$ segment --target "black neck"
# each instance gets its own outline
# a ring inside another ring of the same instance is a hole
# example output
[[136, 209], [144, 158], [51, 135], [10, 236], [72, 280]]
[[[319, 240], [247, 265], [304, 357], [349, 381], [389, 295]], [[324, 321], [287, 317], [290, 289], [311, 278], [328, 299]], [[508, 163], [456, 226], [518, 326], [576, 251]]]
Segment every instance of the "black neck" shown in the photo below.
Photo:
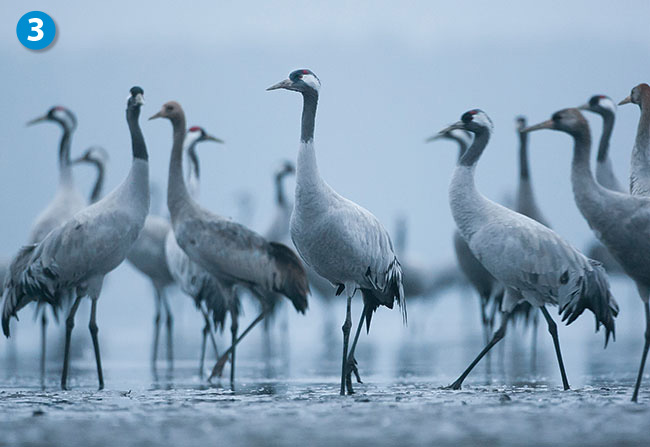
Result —
[[302, 115], [301, 138], [301, 142], [308, 142], [313, 140], [314, 136], [315, 120], [318, 98], [318, 93], [313, 91], [307, 91], [302, 93], [303, 97], [303, 110]]
[[488, 143], [490, 136], [490, 132], [486, 129], [482, 129], [476, 133], [473, 142], [464, 154], [460, 157], [459, 161], [459, 165], [464, 166], [473, 166], [477, 162]]
[[97, 161], [93, 161], [96, 167], [98, 172], [94, 187], [91, 193], [90, 200], [91, 203], [94, 203], [100, 199], [103, 187], [105, 173], [104, 164]]
[[602, 162], [606, 160], [608, 154], [609, 144], [614, 125], [615, 117], [614, 113], [608, 112], [602, 115], [603, 119], [603, 129], [599, 145], [599, 148], [597, 156], [597, 161]]
[[134, 158], [138, 158], [147, 161], [148, 159], [148, 155], [147, 150], [142, 132], [140, 128], [138, 119], [140, 114], [140, 106], [132, 106], [127, 108], [126, 116], [131, 136], [132, 144], [132, 154]]
[[528, 148], [528, 134], [523, 132], [519, 132], [520, 146], [519, 154], [520, 168], [520, 179], [526, 180], [529, 179], [529, 175]]
[[59, 164], [60, 168], [62, 168], [70, 166], [70, 151], [72, 134], [74, 130], [74, 126], [69, 126], [65, 121], [55, 118], [55, 121], [61, 125], [63, 132], [60, 142], [59, 159]]
[[282, 172], [277, 174], [275, 178], [276, 188], [276, 201], [279, 206], [283, 206], [286, 204], [286, 200], [284, 192], [283, 183], [283, 179], [286, 174]]
[[198, 142], [198, 139], [191, 142], [187, 150], [188, 155], [190, 162], [190, 170], [193, 170], [195, 176], [198, 180], [200, 177], [200, 168], [198, 156], [196, 152], [196, 146]]

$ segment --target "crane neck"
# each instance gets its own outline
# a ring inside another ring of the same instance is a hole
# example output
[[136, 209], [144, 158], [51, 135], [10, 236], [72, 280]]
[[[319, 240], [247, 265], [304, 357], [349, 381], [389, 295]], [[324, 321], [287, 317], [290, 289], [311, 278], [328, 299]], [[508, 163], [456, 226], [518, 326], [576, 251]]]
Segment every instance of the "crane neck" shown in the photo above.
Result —
[[185, 151], [186, 157], [186, 161], [188, 162], [187, 175], [187, 183], [189, 191], [192, 197], [197, 197], [199, 192], [200, 176], [200, 165], [196, 147], [199, 141], [199, 138], [194, 138], [187, 146]]
[[528, 181], [530, 177], [529, 163], [528, 156], [528, 134], [523, 132], [519, 132], [519, 136], [520, 144], [519, 148], [520, 180]]
[[321, 181], [316, 158], [314, 143], [314, 136], [315, 118], [318, 100], [318, 94], [315, 92], [303, 92], [303, 106], [301, 132], [301, 141], [296, 170], [296, 206], [300, 197], [299, 191], [313, 191], [317, 188]]
[[486, 129], [481, 129], [475, 133], [474, 139], [471, 145], [459, 159], [458, 161], [458, 165], [463, 166], [474, 166], [478, 161], [489, 141], [490, 137], [490, 131]]
[[93, 188], [91, 193], [90, 200], [91, 204], [96, 202], [100, 199], [102, 194], [105, 175], [105, 167], [104, 163], [97, 161], [92, 162], [97, 169], [97, 177]]
[[70, 157], [71, 140], [75, 129], [75, 125], [70, 124], [63, 120], [56, 118], [53, 119], [62, 127], [63, 132], [60, 140], [59, 151], [59, 161], [60, 183], [65, 184], [69, 184], [73, 183], [72, 168]]
[[287, 203], [286, 195], [285, 194], [283, 180], [286, 174], [283, 172], [279, 172], [281, 173], [276, 174], [275, 178], [276, 196], [276, 202], [279, 207], [284, 207]]
[[611, 112], [607, 112], [602, 115], [603, 119], [603, 129], [599, 144], [599, 147], [597, 157], [597, 161], [602, 163], [608, 158], [608, 154], [610, 141], [614, 125], [615, 119], [615, 114]]
[[318, 98], [318, 93], [311, 91], [302, 92], [303, 100], [302, 125], [301, 126], [301, 142], [308, 142], [313, 141], [314, 136], [315, 120]]
[[632, 161], [630, 187], [633, 194], [649, 195], [650, 191], [650, 180], [648, 180], [650, 167], [650, 105], [644, 106], [646, 102], [650, 103], [650, 97], [642, 99], [641, 112], [636, 135], [632, 156]]
[[184, 112], [170, 118], [173, 129], [173, 142], [170, 160], [169, 170], [168, 185], [167, 202], [171, 217], [173, 222], [177, 219], [182, 211], [183, 205], [191, 201], [191, 198], [184, 180], [182, 163], [183, 153], [183, 143], [185, 138], [186, 126]]
[[134, 159], [140, 159], [144, 161], [148, 161], [148, 155], [146, 146], [142, 132], [139, 124], [140, 106], [128, 106], [126, 113], [126, 117], [131, 136], [132, 148], [132, 155]]

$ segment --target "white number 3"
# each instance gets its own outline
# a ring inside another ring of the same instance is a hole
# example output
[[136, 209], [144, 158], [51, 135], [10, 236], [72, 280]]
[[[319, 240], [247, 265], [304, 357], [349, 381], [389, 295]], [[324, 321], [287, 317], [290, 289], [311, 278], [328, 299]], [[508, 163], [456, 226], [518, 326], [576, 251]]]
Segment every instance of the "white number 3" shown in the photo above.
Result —
[[31, 31], [32, 31], [36, 32], [36, 36], [27, 35], [27, 39], [30, 41], [39, 41], [43, 38], [44, 34], [41, 28], [43, 27], [43, 22], [41, 19], [37, 18], [32, 18], [28, 20], [29, 23], [33, 23], [36, 25], [32, 26]]

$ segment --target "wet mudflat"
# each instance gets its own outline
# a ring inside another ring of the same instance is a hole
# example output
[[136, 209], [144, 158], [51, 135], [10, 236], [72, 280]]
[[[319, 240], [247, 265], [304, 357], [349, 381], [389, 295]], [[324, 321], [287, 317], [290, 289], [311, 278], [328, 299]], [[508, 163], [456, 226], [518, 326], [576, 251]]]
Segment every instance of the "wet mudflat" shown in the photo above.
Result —
[[[629, 384], [618, 384], [603, 380], [602, 386], [585, 386], [565, 393], [557, 385], [535, 384], [485, 386], [471, 384], [461, 391], [442, 390], [433, 382], [416, 379], [387, 382], [369, 376], [370, 385], [359, 386], [357, 395], [345, 397], [336, 395], [336, 383], [329, 381], [242, 381], [237, 392], [179, 382], [171, 389], [152, 387], [113, 389], [97, 392], [92, 390], [93, 375], [89, 373], [74, 390], [65, 392], [3, 386], [0, 396], [0, 430], [3, 434], [0, 445], [290, 445], [298, 444], [321, 445], [364, 443], [376, 445], [448, 445], [487, 443], [503, 445], [611, 445], [615, 442], [647, 446], [647, 427], [650, 409], [646, 404], [629, 403]], [[647, 392], [642, 395], [644, 400], [650, 399]]]
[[[123, 343], [106, 328], [103, 340], [106, 347], [106, 390], [96, 392], [96, 379], [91, 348], [84, 347], [72, 365], [70, 392], [57, 389], [61, 363], [55, 348], [51, 351], [45, 390], [40, 387], [37, 350], [19, 355], [15, 365], [3, 360], [0, 368], [0, 446], [80, 445], [93, 446], [116, 445], [388, 445], [648, 445], [650, 412], [650, 381], [647, 374], [638, 405], [629, 402], [642, 342], [642, 322], [634, 300], [622, 300], [629, 313], [621, 315], [616, 343], [602, 350], [603, 334], [593, 335], [593, 322], [588, 319], [560, 331], [572, 391], [562, 391], [551, 342], [545, 328], [540, 323], [538, 355], [533, 367], [530, 352], [530, 332], [514, 327], [502, 348], [493, 352], [489, 374], [484, 364], [479, 366], [460, 391], [445, 390], [481, 347], [482, 341], [473, 313], [466, 317], [454, 309], [456, 299], [435, 305], [425, 319], [429, 304], [413, 303], [410, 327], [404, 329], [395, 314], [379, 313], [369, 336], [363, 335], [357, 357], [365, 384], [357, 385], [355, 396], [338, 396], [340, 328], [335, 324], [330, 340], [306, 318], [291, 320], [291, 330], [305, 335], [292, 338], [291, 353], [285, 359], [278, 348], [273, 362], [265, 364], [260, 333], [251, 333], [251, 339], [240, 346], [236, 392], [230, 390], [226, 379], [211, 385], [197, 377], [196, 344], [176, 343], [177, 360], [171, 373], [161, 361], [156, 381], [148, 365], [148, 336], [142, 336], [142, 349], [122, 350]], [[18, 332], [24, 342], [29, 327]], [[445, 312], [436, 312], [437, 306], [450, 308]], [[87, 331], [80, 331], [80, 339], [87, 338]]]

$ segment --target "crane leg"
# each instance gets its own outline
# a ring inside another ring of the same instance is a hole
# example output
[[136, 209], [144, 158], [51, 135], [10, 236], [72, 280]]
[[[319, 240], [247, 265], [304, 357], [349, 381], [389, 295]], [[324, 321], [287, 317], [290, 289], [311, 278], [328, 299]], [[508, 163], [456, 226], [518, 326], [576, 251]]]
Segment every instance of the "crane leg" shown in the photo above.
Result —
[[[484, 339], [484, 344], [487, 345], [490, 341], [490, 335], [492, 332], [492, 327], [490, 321], [487, 314], [488, 300], [482, 296], [479, 296], [480, 303], [481, 319], [482, 326]], [[486, 358], [486, 372], [488, 376], [491, 374], [491, 356], [488, 354]]]
[[537, 341], [538, 335], [539, 313], [534, 310], [533, 323], [531, 333], [531, 371], [536, 373], [537, 365]]
[[644, 306], [646, 322], [645, 341], [639, 370], [633, 394], [632, 401], [637, 403], [638, 399], [638, 396], [647, 357], [650, 346], [650, 310], [649, 303], [645, 300]]
[[366, 314], [368, 309], [365, 303], [359, 321], [358, 325], [348, 357], [347, 364], [347, 372], [346, 383], [348, 391], [348, 394], [354, 394], [354, 391], [352, 387], [351, 375], [353, 372], [358, 383], [363, 383], [360, 377], [358, 370], [358, 365], [354, 355], [360, 334]]
[[102, 368], [100, 350], [98, 338], [98, 327], [96, 321], [97, 299], [93, 297], [91, 307], [91, 314], [89, 326], [90, 331], [94, 349], [97, 370], [99, 385], [99, 390], [103, 390], [104, 386], [103, 372]]
[[232, 319], [231, 326], [231, 337], [232, 343], [231, 358], [230, 381], [231, 390], [233, 391], [235, 390], [234, 386], [235, 368], [235, 358], [237, 341], [238, 325], [238, 319]]
[[[272, 339], [270, 319], [266, 318], [263, 322], [263, 337], [264, 355], [266, 374], [267, 377], [271, 377], [271, 373], [272, 347]], [[275, 316], [277, 319], [277, 310]]]
[[160, 296], [156, 290], [155, 297], [155, 304], [154, 327], [154, 334], [152, 351], [151, 364], [152, 370], [155, 376], [156, 371], [158, 351], [159, 339], [161, 316], [161, 303]]
[[346, 385], [346, 377], [348, 354], [348, 348], [349, 338], [351, 326], [351, 303], [352, 297], [348, 296], [347, 300], [346, 313], [346, 318], [342, 326], [343, 338], [343, 346], [342, 367], [342, 371], [340, 389], [340, 395], [345, 395]]
[[159, 288], [158, 294], [163, 305], [165, 309], [166, 315], [166, 331], [167, 353], [167, 357], [169, 371], [173, 369], [174, 354], [173, 353], [173, 317], [166, 293], [163, 288]]
[[208, 378], [208, 382], [209, 381], [216, 376], [221, 376], [224, 367], [229, 358], [234, 346], [236, 346], [250, 331], [257, 324], [265, 317], [265, 311], [262, 311], [258, 316], [244, 331], [233, 343], [219, 358], [217, 362], [213, 368], [211, 374]]
[[200, 310], [204, 318], [205, 325], [202, 332], [202, 337], [201, 354], [199, 368], [199, 377], [203, 378], [204, 365], [204, 361], [207, 341], [207, 337], [210, 336], [211, 342], [216, 356], [218, 359], [218, 351], [215, 338], [212, 332], [211, 324], [208, 313], [201, 305]]
[[504, 311], [499, 329], [495, 332], [491, 340], [468, 367], [454, 383], [447, 388], [457, 390], [461, 388], [463, 382], [473, 369], [479, 362], [490, 350], [496, 344], [505, 337], [508, 321], [511, 315], [511, 312], [505, 312]]
[[61, 387], [63, 390], [67, 390], [67, 379], [69, 364], [69, 357], [71, 337], [72, 330], [74, 326], [74, 320], [76, 312], [79, 306], [82, 296], [77, 296], [69, 312], [68, 316], [66, 320], [66, 333], [64, 355], [64, 359], [62, 375], [61, 380]]
[[44, 390], [45, 384], [46, 360], [46, 349], [47, 329], [48, 321], [46, 313], [46, 309], [44, 305], [42, 309], [41, 322], [41, 355], [40, 362], [41, 386]]
[[548, 326], [548, 330], [552, 337], [557, 358], [560, 369], [563, 385], [564, 390], [569, 390], [570, 388], [567, 377], [563, 361], [559, 342], [559, 338], [557, 330], [557, 326], [545, 307], [541, 305], [540, 309], [543, 315], [547, 322]]

